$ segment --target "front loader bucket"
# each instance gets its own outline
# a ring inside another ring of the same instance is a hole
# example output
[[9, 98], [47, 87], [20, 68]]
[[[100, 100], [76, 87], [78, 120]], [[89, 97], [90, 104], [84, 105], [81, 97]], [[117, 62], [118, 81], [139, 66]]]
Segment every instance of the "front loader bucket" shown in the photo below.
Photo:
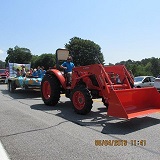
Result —
[[108, 115], [120, 118], [124, 118], [129, 119], [145, 115], [157, 112], [160, 112], [160, 94], [155, 87], [149, 87], [147, 88], [139, 88], [120, 90], [115, 90], [111, 91], [108, 101], [109, 101]]

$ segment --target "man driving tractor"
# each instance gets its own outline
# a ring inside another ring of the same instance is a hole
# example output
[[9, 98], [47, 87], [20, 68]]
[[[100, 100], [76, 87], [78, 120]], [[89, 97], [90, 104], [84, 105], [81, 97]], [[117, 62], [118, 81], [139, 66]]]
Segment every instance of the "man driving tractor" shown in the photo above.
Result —
[[72, 57], [70, 56], [68, 56], [67, 61], [62, 64], [61, 67], [62, 68], [64, 69], [64, 73], [67, 79], [67, 85], [71, 85], [71, 84], [72, 70], [75, 66], [73, 62], [72, 61]]

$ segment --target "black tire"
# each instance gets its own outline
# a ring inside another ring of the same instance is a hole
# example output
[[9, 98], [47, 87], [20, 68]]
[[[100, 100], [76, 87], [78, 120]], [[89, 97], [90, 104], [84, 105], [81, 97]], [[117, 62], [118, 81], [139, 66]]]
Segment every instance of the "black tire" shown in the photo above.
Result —
[[28, 85], [26, 85], [24, 86], [25, 90], [28, 90], [29, 89]]
[[93, 102], [92, 99], [90, 92], [86, 87], [79, 86], [79, 87], [74, 88], [71, 93], [71, 99], [75, 112], [79, 114], [85, 115], [89, 113], [91, 111]]
[[106, 106], [107, 110], [108, 110], [109, 103], [106, 103], [103, 97], [102, 100], [102, 101], [105, 106]]
[[8, 90], [10, 93], [14, 93], [15, 89], [14, 81], [8, 81], [7, 87], [8, 85]]
[[10, 81], [8, 81], [7, 86], [8, 91], [10, 92], [10, 84], [11, 86]]
[[[58, 79], [53, 75], [46, 74], [43, 79], [41, 83], [41, 93], [42, 99], [46, 105], [53, 106], [55, 106], [58, 102], [60, 98], [60, 83]], [[50, 91], [50, 94], [48, 91], [46, 87], [49, 87]]]

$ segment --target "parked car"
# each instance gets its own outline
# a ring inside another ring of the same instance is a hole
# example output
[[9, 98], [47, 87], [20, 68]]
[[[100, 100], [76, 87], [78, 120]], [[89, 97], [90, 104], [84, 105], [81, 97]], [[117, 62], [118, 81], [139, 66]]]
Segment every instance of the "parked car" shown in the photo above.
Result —
[[156, 79], [155, 77], [154, 86], [158, 91], [160, 91], [160, 77], [159, 75]]
[[0, 69], [0, 82], [3, 82], [4, 83], [7, 77], [7, 74], [6, 69]]
[[153, 87], [154, 85], [155, 77], [151, 76], [137, 76], [139, 77], [134, 77], [134, 86], [137, 88], [149, 87]]

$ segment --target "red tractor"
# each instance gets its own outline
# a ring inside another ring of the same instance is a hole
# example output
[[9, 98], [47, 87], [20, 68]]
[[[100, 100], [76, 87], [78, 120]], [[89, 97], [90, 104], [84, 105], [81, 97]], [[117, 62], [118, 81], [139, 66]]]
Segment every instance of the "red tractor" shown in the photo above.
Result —
[[[66, 97], [70, 98], [74, 108], [75, 112], [79, 114], [86, 114], [90, 112], [92, 108], [93, 99], [97, 98], [101, 98], [103, 102], [107, 109], [107, 114], [110, 116], [129, 119], [148, 114], [156, 112], [160, 112], [160, 95], [158, 91], [154, 87], [142, 88], [134, 88], [134, 81], [132, 77], [125, 67], [124, 65], [103, 66], [102, 64], [94, 64], [92, 65], [82, 66], [74, 68], [72, 74], [72, 81], [71, 86], [66, 86], [67, 82], [66, 77], [63, 72], [57, 69], [52, 69], [46, 72], [46, 74], [42, 81], [41, 86], [41, 90], [42, 98], [45, 104], [53, 106], [57, 104], [60, 98], [60, 93], [65, 93]], [[66, 60], [69, 54], [69, 51], [64, 49], [59, 49], [56, 51], [57, 63], [57, 68], [59, 68], [59, 61]]]

